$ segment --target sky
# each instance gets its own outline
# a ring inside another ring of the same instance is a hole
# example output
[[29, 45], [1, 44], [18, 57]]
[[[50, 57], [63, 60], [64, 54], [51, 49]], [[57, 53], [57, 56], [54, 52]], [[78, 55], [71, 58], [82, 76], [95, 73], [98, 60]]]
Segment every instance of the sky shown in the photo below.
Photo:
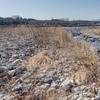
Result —
[[69, 20], [89, 20], [100, 19], [100, 0], [0, 0], [0, 17], [12, 17], [12, 15], [19, 15], [24, 18], [30, 18], [42, 20], [48, 20], [54, 18], [54, 19], [65, 18], [69, 18]]

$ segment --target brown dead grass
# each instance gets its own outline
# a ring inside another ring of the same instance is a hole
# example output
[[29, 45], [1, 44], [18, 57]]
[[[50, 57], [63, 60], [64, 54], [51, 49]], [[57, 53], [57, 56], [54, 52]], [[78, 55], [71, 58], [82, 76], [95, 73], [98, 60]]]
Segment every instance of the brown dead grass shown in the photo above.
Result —
[[[36, 91], [31, 91], [29, 92], [25, 95], [20, 96], [16, 98], [16, 97], [10, 100], [63, 100], [62, 94], [58, 94], [57, 90], [56, 92], [50, 92], [50, 94], [47, 93], [47, 91], [41, 90], [42, 91], [34, 92]], [[63, 95], [65, 96], [64, 93]]]
[[32, 69], [38, 67], [41, 69], [46, 69], [50, 67], [51, 66], [52, 67], [54, 62], [53, 61], [52, 59], [46, 50], [44, 51], [43, 51], [40, 53], [34, 56], [29, 60], [27, 65], [27, 69]]
[[90, 82], [93, 83], [94, 81], [94, 76], [93, 78], [94, 75], [90, 73], [89, 74], [89, 69], [85, 67], [83, 69], [79, 69], [75, 74], [75, 78], [81, 80], [81, 82], [86, 83]]
[[30, 26], [23, 25], [15, 27], [8, 26], [10, 27], [0, 27], [0, 33], [8, 33], [9, 35], [16, 34], [22, 35], [24, 36], [28, 34], [28, 33], [32, 34], [26, 38], [32, 39], [30, 38], [34, 38], [34, 39], [38, 44], [39, 48], [41, 44], [43, 44], [47, 45], [52, 42], [58, 43], [62, 45], [68, 44], [68, 43], [72, 42], [71, 38], [71, 34], [70, 34], [64, 30], [63, 31], [62, 27], [38, 27]]
[[87, 29], [80, 32], [86, 35], [98, 35], [96, 36], [100, 35], [100, 27], [96, 27], [92, 29]]
[[100, 29], [94, 29], [94, 34], [96, 35], [100, 35]]
[[[11, 27], [3, 28], [3, 30], [1, 30], [1, 34], [2, 32], [7, 33], [7, 31], [10, 35], [15, 33], [16, 34], [23, 35], [27, 35], [27, 33], [31, 33], [31, 36], [26, 37], [29, 39], [33, 38], [38, 44], [39, 45], [37, 46], [42, 48], [41, 43], [47, 45], [49, 45], [51, 43], [55, 43], [57, 44], [56, 48], [52, 48], [55, 50], [58, 49], [59, 44], [60, 46], [60, 51], [62, 48], [63, 52], [60, 54], [64, 56], [60, 57], [60, 60], [64, 58], [79, 60], [81, 63], [78, 65], [83, 67], [83, 69], [78, 68], [76, 72], [75, 70], [76, 79], [80, 79], [81, 81], [88, 82], [100, 82], [100, 77], [99, 72], [100, 74], [100, 68], [97, 67], [97, 65], [100, 65], [99, 62], [98, 58], [95, 52], [95, 49], [90, 47], [90, 45], [89, 45], [83, 41], [78, 41], [72, 38], [72, 36], [67, 32], [60, 27], [41, 27], [25, 26], [21, 26], [19, 27]], [[27, 64], [27, 70], [29, 69], [33, 69], [37, 67], [38, 67], [42, 70], [49, 68], [53, 68], [56, 61], [49, 53], [48, 51], [44, 51], [42, 52], [41, 52], [31, 58], [30, 59]], [[24, 100], [36, 100], [31, 98], [36, 97], [35, 93], [34, 95], [30, 95], [24, 97]], [[93, 73], [93, 76], [89, 75], [89, 77], [86, 72], [87, 72], [90, 71]], [[29, 98], [27, 99], [25, 99], [25, 97]], [[74, 68], [74, 64], [75, 64], [74, 62], [73, 66]], [[50, 98], [46, 99], [47, 100]], [[55, 93], [54, 95], [56, 95]], [[38, 98], [37, 100], [39, 100]], [[45, 100], [44, 98], [43, 100]], [[65, 48], [67, 49], [64, 49]], [[90, 78], [92, 79], [89, 79]]]
[[[89, 83], [96, 82], [97, 82], [97, 79], [99, 82], [100, 75], [99, 77], [98, 69], [97, 65], [100, 65], [99, 62], [97, 55], [94, 48], [91, 48], [91, 46], [83, 42], [81, 43], [80, 41], [81, 45], [79, 47], [79, 43], [75, 46], [72, 48], [68, 49], [67, 54], [67, 55], [69, 58], [73, 58], [79, 61], [80, 61], [80, 65], [79, 63], [78, 65], [83, 67], [83, 69], [78, 68], [76, 72], [75, 70], [76, 76], [76, 80], [78, 78], [79, 79], [83, 82], [84, 80], [84, 83], [91, 82]], [[88, 71], [91, 71], [93, 74], [92, 78], [90, 80], [89, 77], [87, 74]], [[74, 64], [73, 65], [74, 67]]]
[[[13, 34], [17, 34], [25, 36], [29, 33], [32, 35], [26, 37], [26, 38], [31, 39], [33, 38], [38, 44], [38, 47], [42, 48], [41, 44], [43, 44], [47, 46], [51, 44], [49, 43], [55, 43], [57, 44], [56, 48], [54, 48], [56, 51], [57, 47], [61, 47], [59, 48], [60, 50], [62, 46], [67, 48], [66, 51], [65, 51], [60, 55], [65, 55], [59, 58], [61, 59], [64, 58], [77, 59], [83, 63], [85, 67], [86, 67], [91, 71], [92, 71], [96, 74], [97, 71], [96, 71], [98, 63], [99, 62], [95, 52], [95, 49], [90, 47], [91, 46], [86, 43], [82, 41], [83, 42], [80, 42], [72, 38], [72, 35], [70, 34], [61, 27], [39, 27], [29, 26], [21, 25], [23, 26], [13, 27], [1, 27], [0, 30], [1, 33], [7, 33], [11, 35]], [[54, 58], [50, 58], [53, 57], [47, 53], [49, 52], [45, 51], [31, 58], [28, 63], [27, 69], [36, 68], [34, 67], [40, 66], [41, 70], [42, 69], [49, 67], [54, 67], [53, 65], [55, 56]], [[90, 30], [84, 30], [88, 32], [86, 33], [90, 33], [92, 31]], [[98, 32], [99, 34], [99, 28], [94, 31], [97, 32]], [[49, 64], [52, 63], [51, 65]]]
[[26, 34], [30, 32], [27, 26], [23, 25], [15, 27], [11, 26], [8, 26], [0, 27], [0, 33], [4, 33], [13, 34], [22, 34], [20, 35]]
[[[95, 49], [88, 44], [83, 41], [78, 41], [72, 38], [72, 36], [67, 32], [60, 27], [51, 27], [45, 28], [47, 27], [44, 27], [40, 28], [35, 28], [35, 31], [31, 30], [34, 35], [35, 39], [39, 44], [42, 43], [47, 43], [48, 46], [50, 42], [51, 43], [53, 42], [58, 44], [56, 45], [64, 46], [62, 47], [67, 47], [66, 51], [64, 50], [61, 55], [65, 55], [59, 58], [61, 59], [66, 58], [68, 58], [73, 59], [73, 58], [78, 60], [83, 63], [79, 65], [81, 65], [86, 69], [88, 70], [86, 71], [91, 71], [96, 78], [97, 76], [97, 68], [98, 70], [97, 66], [99, 62], [98, 58], [95, 52]], [[54, 63], [57, 61], [54, 61], [54, 59], [50, 57], [52, 55], [49, 55], [47, 51], [44, 51], [35, 56], [30, 59], [28, 63], [27, 68], [28, 69], [34, 68], [38, 66], [42, 69], [46, 69], [50, 67], [54, 67]], [[79, 68], [78, 70], [80, 70]]]

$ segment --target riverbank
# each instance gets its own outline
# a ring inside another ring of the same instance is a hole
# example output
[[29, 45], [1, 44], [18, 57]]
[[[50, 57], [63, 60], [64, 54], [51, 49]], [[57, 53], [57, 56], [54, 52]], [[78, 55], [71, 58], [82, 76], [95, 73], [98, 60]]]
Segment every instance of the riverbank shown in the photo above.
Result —
[[98, 58], [95, 53], [95, 49], [83, 41], [77, 41], [72, 35], [69, 31], [67, 32], [60, 27], [52, 27], [48, 28], [42, 27], [44, 28], [29, 27], [24, 26], [20, 27], [12, 28], [11, 27], [3, 29], [1, 32], [0, 37], [0, 100], [14, 100], [12, 99], [19, 100], [62, 100], [60, 99], [67, 100], [73, 100], [71, 99], [79, 100], [83, 99], [83, 100], [87, 99], [88, 100], [98, 99], [100, 95], [99, 84], [100, 77], [99, 72], [100, 74], [99, 66], [100, 66]]

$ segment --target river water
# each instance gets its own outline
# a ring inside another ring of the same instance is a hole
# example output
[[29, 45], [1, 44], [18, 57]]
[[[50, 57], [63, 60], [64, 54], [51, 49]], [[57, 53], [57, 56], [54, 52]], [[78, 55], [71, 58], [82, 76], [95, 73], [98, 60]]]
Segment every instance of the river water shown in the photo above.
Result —
[[[82, 35], [77, 33], [78, 31], [80, 34], [80, 31], [84, 30], [88, 28], [88, 29], [92, 29], [93, 28], [83, 27], [64, 27], [64, 29], [73, 34], [73, 37], [79, 40], [83, 40], [88, 41], [86, 42], [90, 44], [90, 45], [95, 47], [97, 51], [100, 47], [100, 41], [96, 39], [92, 38], [87, 38], [83, 36]], [[73, 30], [76, 30], [76, 32], [73, 32]]]

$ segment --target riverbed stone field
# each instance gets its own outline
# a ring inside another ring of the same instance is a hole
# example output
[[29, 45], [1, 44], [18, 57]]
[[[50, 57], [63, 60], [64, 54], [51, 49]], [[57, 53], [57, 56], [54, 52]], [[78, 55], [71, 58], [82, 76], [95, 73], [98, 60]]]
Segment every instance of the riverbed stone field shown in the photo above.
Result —
[[[81, 73], [79, 77], [82, 77], [80, 78], [76, 78], [76, 72], [77, 68], [82, 67], [80, 64], [81, 62], [75, 59], [71, 59], [70, 57], [65, 56], [64, 52], [67, 50], [67, 47], [61, 48], [57, 47], [57, 43], [50, 43], [47, 47], [45, 44], [41, 44], [41, 47], [38, 47], [38, 43], [32, 38], [31, 33], [26, 34], [26, 35], [1, 33], [3, 34], [0, 34], [0, 100], [25, 100], [20, 98], [24, 98], [27, 94], [27, 99], [28, 100], [47, 100], [44, 98], [48, 98], [48, 100], [100, 100], [100, 91], [99, 86], [100, 86], [97, 82], [93, 82], [90, 84], [86, 84], [84, 83], [89, 81], [87, 80], [92, 80], [91, 77], [93, 77], [93, 73], [89, 70], [84, 73], [80, 72]], [[74, 37], [80, 35], [82, 30], [86, 30], [84, 29], [67, 28], [66, 30], [74, 35]], [[36, 97], [33, 99], [28, 99], [29, 98], [30, 98], [35, 94], [37, 94], [40, 99]], [[88, 42], [88, 38], [84, 40]], [[54, 93], [57, 96], [53, 96]], [[91, 40], [92, 42], [96, 40]]]

